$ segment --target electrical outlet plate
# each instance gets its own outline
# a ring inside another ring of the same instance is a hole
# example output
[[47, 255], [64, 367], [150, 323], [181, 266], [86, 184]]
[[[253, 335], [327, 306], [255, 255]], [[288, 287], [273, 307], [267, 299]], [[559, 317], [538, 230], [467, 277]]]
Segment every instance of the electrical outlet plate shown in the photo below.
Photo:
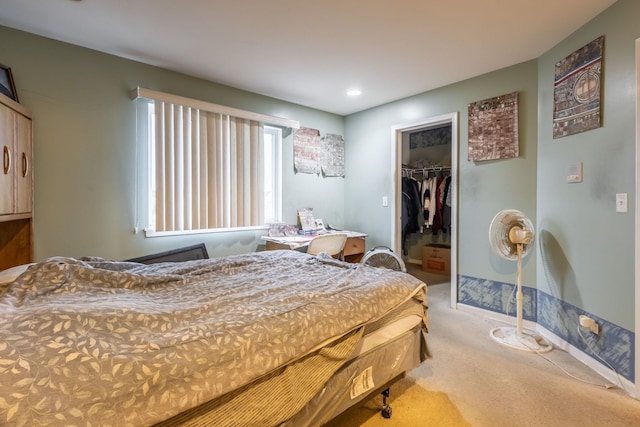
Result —
[[578, 183], [582, 182], [582, 177], [583, 171], [582, 161], [577, 163], [571, 164], [567, 167], [567, 183]]
[[624, 213], [628, 212], [627, 195], [627, 193], [617, 193], [616, 196], [616, 212], [623, 213]]
[[593, 319], [589, 317], [584, 315], [580, 315], [579, 318], [580, 325], [588, 329], [593, 333], [597, 335], [599, 331], [598, 329], [599, 329], [597, 324]]

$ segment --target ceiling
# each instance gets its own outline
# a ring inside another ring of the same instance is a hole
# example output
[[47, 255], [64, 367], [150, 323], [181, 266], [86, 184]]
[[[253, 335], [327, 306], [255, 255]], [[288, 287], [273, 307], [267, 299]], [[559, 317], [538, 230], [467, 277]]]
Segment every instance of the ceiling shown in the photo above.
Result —
[[[611, 5], [615, 0], [323, 0], [78, 0], [0, 0], [0, 25], [17, 29], [172, 70], [219, 83], [341, 115], [345, 115], [450, 84], [538, 57]], [[353, 88], [361, 89], [361, 96], [348, 97], [346, 91]]]

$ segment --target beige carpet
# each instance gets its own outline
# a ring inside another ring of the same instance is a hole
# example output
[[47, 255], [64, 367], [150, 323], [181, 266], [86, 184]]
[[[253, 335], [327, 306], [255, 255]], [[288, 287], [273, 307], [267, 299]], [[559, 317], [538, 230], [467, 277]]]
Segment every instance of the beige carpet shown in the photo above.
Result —
[[392, 407], [392, 415], [390, 419], [384, 419], [379, 412], [382, 405], [382, 397], [378, 396], [358, 407], [346, 412], [327, 425], [333, 427], [351, 427], [355, 426], [378, 427], [388, 427], [399, 426], [414, 427], [437, 426], [472, 426], [464, 420], [459, 410], [451, 401], [445, 392], [430, 391], [418, 385], [411, 379], [407, 377], [393, 385], [391, 395], [388, 402]]
[[380, 416], [381, 397], [377, 396], [362, 406], [351, 409], [330, 423], [331, 427], [459, 426], [496, 427], [540, 426], [559, 427], [601, 427], [640, 426], [640, 402], [618, 388], [605, 388], [607, 381], [565, 352], [557, 349], [542, 356], [504, 347], [491, 339], [488, 332], [493, 328], [504, 324], [493, 319], [449, 308], [450, 286], [446, 277], [422, 274], [414, 271], [415, 275], [428, 283], [430, 331], [427, 337], [433, 357], [411, 372], [407, 377], [391, 387], [389, 402], [393, 409], [392, 417], [386, 420]]

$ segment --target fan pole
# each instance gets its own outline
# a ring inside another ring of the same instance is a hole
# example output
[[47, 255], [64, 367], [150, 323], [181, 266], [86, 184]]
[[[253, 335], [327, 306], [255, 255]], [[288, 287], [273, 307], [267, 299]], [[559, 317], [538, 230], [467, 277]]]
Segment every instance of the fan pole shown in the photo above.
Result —
[[516, 245], [517, 247], [517, 297], [516, 295], [517, 303], [517, 336], [522, 338], [523, 332], [523, 302], [522, 279], [522, 256], [523, 246], [520, 242]]

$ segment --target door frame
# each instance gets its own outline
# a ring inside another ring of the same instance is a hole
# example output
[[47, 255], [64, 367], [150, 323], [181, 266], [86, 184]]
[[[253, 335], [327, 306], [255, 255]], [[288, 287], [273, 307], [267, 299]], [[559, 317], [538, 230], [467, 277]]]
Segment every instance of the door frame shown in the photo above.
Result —
[[640, 38], [635, 40], [636, 82], [636, 113], [635, 123], [636, 139], [635, 144], [636, 148], [635, 181], [635, 268], [634, 274], [635, 290], [635, 397], [640, 399], [640, 342], [639, 338], [640, 332]]
[[452, 309], [457, 307], [458, 274], [457, 257], [458, 209], [458, 188], [459, 184], [458, 173], [458, 150], [459, 140], [458, 111], [441, 115], [391, 126], [391, 134], [392, 148], [391, 159], [392, 163], [391, 167], [394, 185], [392, 198], [394, 207], [391, 217], [391, 234], [392, 250], [398, 254], [402, 254], [401, 239], [401, 217], [402, 195], [402, 133], [427, 128], [438, 127], [449, 124], [452, 130], [451, 135], [451, 175], [453, 179], [453, 184], [450, 188], [452, 204], [451, 211], [452, 218], [451, 245], [451, 286], [450, 305]]

